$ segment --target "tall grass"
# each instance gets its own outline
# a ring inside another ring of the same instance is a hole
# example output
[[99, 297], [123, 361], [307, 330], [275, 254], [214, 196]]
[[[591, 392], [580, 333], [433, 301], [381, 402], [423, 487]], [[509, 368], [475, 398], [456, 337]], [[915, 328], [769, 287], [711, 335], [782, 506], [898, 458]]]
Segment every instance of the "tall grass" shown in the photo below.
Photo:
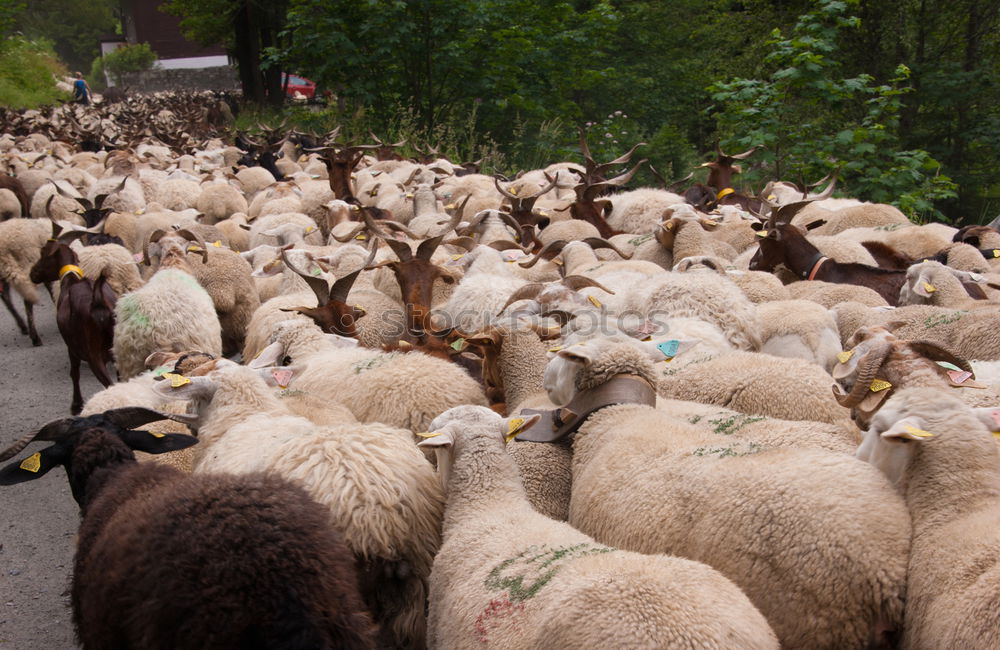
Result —
[[42, 39], [33, 41], [20, 36], [11, 36], [0, 43], [0, 106], [15, 108], [35, 108], [42, 105], [55, 103], [69, 99], [69, 94], [57, 89], [54, 76], [61, 77], [67, 74], [65, 67], [60, 63], [50, 44]]

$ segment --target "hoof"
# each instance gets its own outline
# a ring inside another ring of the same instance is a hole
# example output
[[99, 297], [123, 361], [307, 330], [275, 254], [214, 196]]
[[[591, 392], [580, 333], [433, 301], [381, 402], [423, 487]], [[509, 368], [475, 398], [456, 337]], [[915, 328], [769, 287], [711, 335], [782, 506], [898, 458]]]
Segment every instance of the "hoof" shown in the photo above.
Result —
[[33, 346], [38, 347], [42, 346], [42, 341], [39, 339], [32, 339], [32, 342]]

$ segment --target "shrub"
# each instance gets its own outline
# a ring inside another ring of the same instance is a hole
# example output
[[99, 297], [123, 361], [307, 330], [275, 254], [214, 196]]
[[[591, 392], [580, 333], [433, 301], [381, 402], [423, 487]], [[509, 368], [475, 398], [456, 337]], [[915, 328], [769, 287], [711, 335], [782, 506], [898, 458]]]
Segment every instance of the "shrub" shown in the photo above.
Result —
[[66, 75], [67, 71], [59, 62], [50, 42], [42, 40], [30, 40], [21, 36], [13, 36], [0, 42], [0, 105], [12, 108], [35, 108], [44, 104], [50, 104], [68, 99], [68, 94], [58, 89], [55, 84], [57, 79]]
[[146, 42], [138, 44], [123, 46], [104, 56], [103, 61], [103, 67], [116, 85], [122, 85], [122, 74], [134, 72], [141, 72], [153, 68], [158, 57]]

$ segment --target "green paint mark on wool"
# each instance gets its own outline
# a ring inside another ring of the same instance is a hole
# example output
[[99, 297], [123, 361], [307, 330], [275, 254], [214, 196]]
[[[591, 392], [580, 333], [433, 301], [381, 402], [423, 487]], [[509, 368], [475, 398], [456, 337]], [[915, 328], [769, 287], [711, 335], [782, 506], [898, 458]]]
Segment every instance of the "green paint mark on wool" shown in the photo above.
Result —
[[[517, 555], [498, 564], [488, 575], [484, 581], [484, 586], [493, 590], [507, 591], [511, 601], [517, 603], [534, 597], [545, 585], [549, 583], [570, 560], [591, 555], [610, 552], [617, 549], [585, 543], [581, 543], [565, 547], [549, 548], [545, 545], [540, 546], [532, 545]], [[501, 575], [509, 569], [522, 572], [512, 575]]]
[[888, 224], [874, 227], [873, 230], [880, 231], [894, 231], [910, 224], [904, 224], [896, 223], [894, 224]]
[[643, 243], [652, 239], [653, 235], [651, 234], [645, 234], [647, 235], [640, 236], [632, 239], [627, 242], [636, 248]]
[[360, 374], [365, 371], [378, 367], [382, 365], [391, 359], [400, 355], [402, 353], [393, 352], [388, 353], [363, 359], [353, 363], [351, 367], [355, 374]]
[[953, 323], [961, 319], [967, 312], [961, 311], [957, 311], [952, 314], [943, 314], [933, 315], [926, 318], [923, 320], [924, 327], [930, 329], [942, 325]]
[[750, 416], [746, 414], [737, 414], [726, 418], [721, 418], [709, 420], [709, 423], [716, 425], [713, 429], [713, 433], [725, 435], [732, 435], [743, 427], [753, 423], [767, 419], [762, 416]]
[[128, 294], [118, 300], [117, 307], [123, 322], [130, 322], [145, 328], [149, 326], [150, 322], [146, 314], [142, 311], [138, 301], [135, 296]]
[[[692, 455], [701, 457], [708, 456], [716, 456], [720, 458], [746, 456], [758, 453], [766, 450], [771, 447], [754, 442], [741, 443], [743, 442], [725, 447], [699, 447], [692, 452]], [[741, 450], [740, 447], [746, 447]]]

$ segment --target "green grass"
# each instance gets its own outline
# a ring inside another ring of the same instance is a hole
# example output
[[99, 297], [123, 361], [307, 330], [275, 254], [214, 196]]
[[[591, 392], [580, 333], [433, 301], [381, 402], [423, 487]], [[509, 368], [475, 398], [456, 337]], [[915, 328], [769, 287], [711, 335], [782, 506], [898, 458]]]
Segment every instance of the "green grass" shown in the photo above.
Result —
[[0, 43], [0, 106], [12, 108], [36, 108], [41, 105], [57, 103], [69, 99], [70, 95], [57, 89], [52, 75], [62, 76], [68, 73], [58, 60], [50, 45], [43, 41], [32, 41], [19, 36], [13, 36]]

